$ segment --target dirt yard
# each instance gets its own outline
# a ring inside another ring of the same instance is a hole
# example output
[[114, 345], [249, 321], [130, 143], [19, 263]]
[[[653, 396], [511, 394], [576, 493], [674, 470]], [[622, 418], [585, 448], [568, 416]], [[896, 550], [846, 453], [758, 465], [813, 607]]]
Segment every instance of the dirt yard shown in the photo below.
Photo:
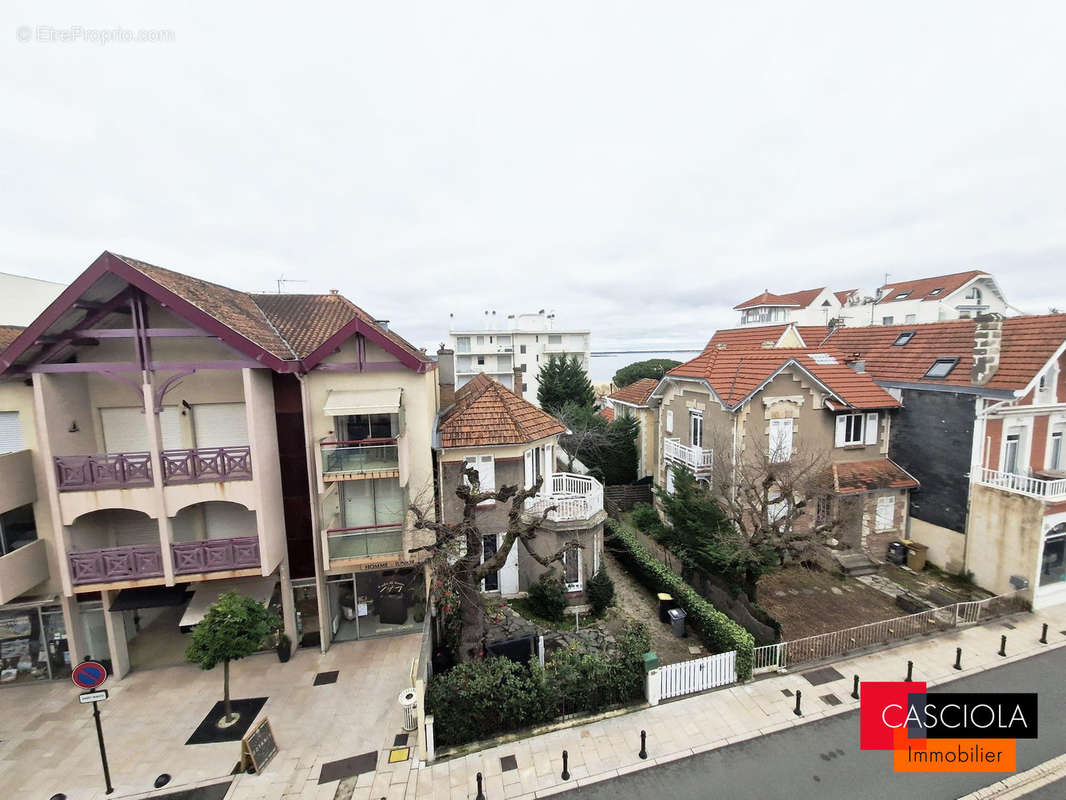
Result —
[[810, 570], [803, 567], [791, 567], [763, 577], [758, 586], [758, 599], [760, 604], [782, 624], [782, 640], [792, 640], [905, 615], [889, 596], [856, 580], [839, 577], [830, 573]]

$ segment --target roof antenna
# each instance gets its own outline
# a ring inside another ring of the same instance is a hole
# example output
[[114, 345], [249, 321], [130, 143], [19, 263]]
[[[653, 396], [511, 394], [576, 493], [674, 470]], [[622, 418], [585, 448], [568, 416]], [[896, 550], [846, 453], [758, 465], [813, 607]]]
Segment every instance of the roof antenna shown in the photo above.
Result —
[[277, 293], [280, 294], [282, 293], [283, 284], [300, 282], [301, 283], [305, 283], [308, 281], [304, 279], [288, 279], [284, 278], [284, 274], [281, 274], [275, 281], [277, 285]]

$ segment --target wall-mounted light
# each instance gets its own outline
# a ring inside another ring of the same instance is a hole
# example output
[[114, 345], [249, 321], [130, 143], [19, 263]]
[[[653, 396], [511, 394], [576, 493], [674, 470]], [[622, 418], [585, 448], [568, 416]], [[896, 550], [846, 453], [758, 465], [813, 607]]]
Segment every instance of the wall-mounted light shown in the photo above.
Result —
[[182, 399], [181, 404], [185, 410], [182, 411], [182, 415], [185, 416], [187, 412], [192, 410], [192, 407], [186, 400]]
[[79, 432], [79, 428], [76, 421], [72, 421], [70, 427], [68, 428], [68, 432], [75, 433]]

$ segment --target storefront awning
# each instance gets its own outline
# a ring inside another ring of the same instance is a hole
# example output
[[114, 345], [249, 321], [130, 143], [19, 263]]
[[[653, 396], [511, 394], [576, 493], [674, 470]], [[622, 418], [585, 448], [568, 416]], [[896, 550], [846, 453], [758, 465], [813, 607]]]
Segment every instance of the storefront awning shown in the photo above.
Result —
[[186, 584], [180, 584], [172, 587], [162, 586], [153, 586], [133, 588], [126, 588], [119, 591], [108, 610], [112, 612], [150, 608], [170, 607], [183, 605], [191, 596]]
[[401, 389], [397, 388], [355, 391], [351, 390], [330, 390], [324, 409], [325, 414], [329, 417], [364, 414], [391, 414], [398, 413], [400, 408]]
[[278, 579], [274, 576], [207, 581], [193, 586], [194, 593], [179, 624], [180, 629], [191, 628], [201, 621], [209, 608], [223, 593], [231, 592], [250, 597], [265, 605], [269, 603]]

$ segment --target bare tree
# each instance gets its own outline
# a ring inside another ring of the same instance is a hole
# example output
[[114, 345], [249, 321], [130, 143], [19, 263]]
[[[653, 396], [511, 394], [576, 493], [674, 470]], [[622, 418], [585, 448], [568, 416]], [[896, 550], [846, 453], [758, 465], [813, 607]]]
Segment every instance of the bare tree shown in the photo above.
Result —
[[[534, 560], [546, 567], [562, 560], [566, 552], [581, 547], [577, 541], [570, 541], [549, 557], [539, 554], [532, 547], [538, 529], [555, 506], [549, 506], [535, 516], [524, 511], [525, 500], [538, 494], [541, 484], [540, 480], [527, 489], [520, 489], [515, 485], [505, 485], [494, 491], [481, 491], [478, 470], [468, 466], [463, 469], [455, 494], [463, 503], [463, 517], [458, 523], [445, 523], [428, 518], [425, 508], [415, 504], [409, 506], [415, 517], [415, 529], [432, 531], [435, 542], [413, 550], [429, 552], [429, 563], [435, 578], [453, 590], [458, 598], [461, 632], [457, 658], [461, 661], [469, 661], [483, 656], [487, 626], [487, 617], [480, 589], [482, 580], [503, 566], [513, 546], [519, 542]], [[494, 555], [483, 561], [482, 534], [477, 521], [478, 506], [490, 500], [510, 504], [507, 527], [502, 542]]]

